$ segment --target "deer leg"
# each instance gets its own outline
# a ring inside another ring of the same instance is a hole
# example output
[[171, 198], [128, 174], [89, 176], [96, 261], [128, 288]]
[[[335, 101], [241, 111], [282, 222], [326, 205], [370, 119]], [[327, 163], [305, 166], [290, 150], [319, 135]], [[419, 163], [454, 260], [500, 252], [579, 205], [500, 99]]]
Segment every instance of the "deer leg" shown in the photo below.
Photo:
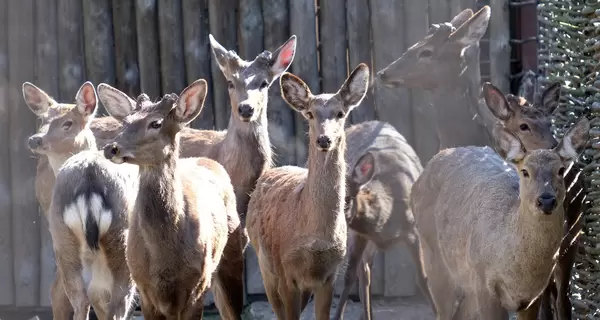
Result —
[[263, 267], [259, 260], [259, 267], [262, 276], [266, 294], [269, 301], [278, 320], [286, 319], [285, 317], [283, 301], [279, 295], [278, 291], [277, 278], [271, 273], [263, 268]]
[[291, 287], [282, 281], [281, 281], [278, 290], [280, 296], [281, 296], [285, 313], [285, 320], [295, 320], [300, 319], [301, 307], [301, 301], [302, 299], [300, 290], [294, 287]]
[[570, 289], [569, 285], [571, 277], [571, 273], [576, 253], [577, 245], [569, 247], [566, 253], [558, 262], [554, 274], [556, 289], [556, 302], [555, 307], [558, 319], [565, 320], [571, 320], [572, 316], [572, 307], [570, 299]]
[[309, 291], [305, 291], [303, 292], [302, 293], [301, 311], [301, 313], [302, 313], [306, 307], [309, 302], [311, 294], [313, 294]]
[[244, 230], [238, 227], [229, 237], [223, 253], [222, 259], [218, 268], [214, 283], [215, 302], [223, 319], [241, 319], [241, 315], [243, 311], [244, 303], [244, 287], [243, 283], [244, 265], [244, 249], [246, 245], [242, 240], [242, 236], [240, 233]]
[[437, 320], [448, 320], [452, 319], [457, 305], [460, 305], [460, 298], [456, 291], [456, 289], [444, 264], [440, 256], [434, 261], [434, 254], [424, 241], [422, 243], [424, 264], [428, 278], [428, 284], [430, 291], [432, 300], [434, 304]]
[[[84, 281], [81, 274], [82, 267], [78, 254], [71, 254], [78, 251], [67, 245], [59, 250], [55, 249], [55, 253], [57, 265], [63, 273], [62, 282], [63, 287], [74, 311], [73, 320], [87, 320], [88, 318], [90, 307], [90, 302], [86, 290]], [[71, 242], [76, 244], [76, 241]]]
[[57, 268], [55, 275], [51, 288], [51, 303], [52, 309], [53, 319], [60, 320], [70, 320], [73, 312], [73, 309], [69, 300], [65, 292], [63, 285], [62, 275], [61, 271]]
[[[205, 293], [202, 293], [196, 300], [193, 304], [188, 307], [183, 314], [181, 319], [192, 320], [202, 320], [203, 316], [204, 300]], [[223, 314], [220, 314], [221, 318], [224, 318]]]
[[[470, 302], [474, 300], [477, 301], [477, 319], [501, 320], [505, 320], [509, 318], [508, 312], [502, 306], [497, 300], [489, 296], [485, 291], [481, 291], [476, 294], [473, 297], [472, 293], [466, 295], [459, 305], [459, 309], [465, 311], [470, 308]], [[532, 312], [533, 318], [520, 318], [517, 314], [517, 320], [529, 319], [534, 320], [536, 319], [537, 312], [537, 308]], [[455, 319], [463, 319], [461, 318], [455, 317]]]
[[166, 317], [159, 312], [154, 306], [148, 298], [144, 291], [140, 288], [138, 288], [139, 293], [140, 295], [141, 309], [143, 317], [144, 320], [166, 320]]
[[553, 303], [552, 302], [553, 298], [552, 297], [553, 293], [556, 293], [556, 285], [554, 281], [554, 277], [551, 277], [547, 286], [540, 296], [540, 303], [539, 312], [540, 320], [553, 320], [554, 318], [552, 308]]
[[[354, 232], [350, 232], [351, 240], [349, 250], [348, 267], [345, 273], [343, 290], [339, 300], [334, 319], [343, 319], [343, 315], [349, 294], [356, 282], [356, 278], [359, 264], [362, 263], [362, 256], [367, 244], [368, 240]], [[362, 297], [360, 301], [364, 301]]]
[[330, 310], [332, 302], [333, 296], [333, 279], [331, 278], [324, 283], [322, 287], [318, 288], [315, 292], [315, 314], [316, 320], [330, 320]]
[[517, 320], [536, 320], [540, 306], [541, 302], [541, 298], [538, 298], [526, 309], [521, 310], [517, 311]]
[[111, 292], [111, 298], [106, 311], [106, 315], [108, 319], [127, 319], [128, 315], [132, 314], [134, 307], [134, 303], [135, 289], [131, 287], [131, 283], [127, 272], [121, 276], [116, 277]]
[[433, 310], [436, 314], [435, 305], [432, 299], [427, 282], [427, 278], [423, 264], [422, 252], [421, 249], [420, 240], [416, 231], [408, 235], [406, 240], [407, 246], [415, 264], [416, 268], [416, 283], [424, 297], [427, 301]]
[[359, 285], [359, 294], [363, 307], [363, 314], [362, 318], [368, 320], [372, 319], [372, 310], [370, 298], [370, 290], [371, 280], [370, 263], [363, 260], [361, 263], [361, 267], [358, 271]]

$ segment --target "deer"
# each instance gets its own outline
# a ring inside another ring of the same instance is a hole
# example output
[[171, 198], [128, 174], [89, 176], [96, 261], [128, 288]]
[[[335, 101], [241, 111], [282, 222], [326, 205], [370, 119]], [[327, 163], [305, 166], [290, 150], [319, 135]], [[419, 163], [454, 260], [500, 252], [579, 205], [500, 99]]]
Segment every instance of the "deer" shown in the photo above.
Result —
[[[391, 88], [402, 87], [427, 90], [432, 93], [435, 125], [440, 143], [440, 150], [450, 147], [473, 145], [495, 147], [491, 138], [495, 126], [499, 123], [511, 129], [525, 144], [537, 140], [537, 148], [553, 148], [557, 143], [550, 130], [541, 136], [535, 134], [536, 128], [550, 126], [549, 118], [558, 107], [560, 95], [560, 83], [551, 83], [541, 95], [539, 112], [534, 112], [530, 109], [519, 113], [520, 108], [530, 105], [518, 97], [507, 97], [517, 116], [508, 121], [484, 106], [488, 98], [486, 92], [486, 84], [482, 85], [484, 99], [479, 98], [480, 71], [477, 44], [486, 31], [490, 16], [490, 10], [487, 5], [474, 14], [471, 9], [466, 9], [459, 13], [449, 23], [433, 24], [425, 38], [412, 46], [399, 58], [377, 73], [376, 82]], [[569, 282], [577, 246], [573, 243], [582, 226], [579, 218], [585, 208], [583, 201], [583, 183], [577, 167], [570, 167], [565, 178], [566, 185], [570, 186], [564, 206], [566, 211], [565, 238], [559, 263], [543, 299], [549, 301], [550, 292], [557, 292], [556, 300], [551, 302], [565, 319], [571, 319], [571, 304], [569, 298]], [[550, 306], [544, 304], [542, 313], [551, 314]]]
[[118, 167], [105, 159], [98, 151], [95, 138], [89, 126], [96, 113], [98, 98], [91, 82], [85, 82], [76, 94], [76, 104], [49, 103], [48, 96], [33, 84], [25, 82], [22, 89], [25, 101], [31, 110], [42, 119], [42, 124], [37, 133], [28, 138], [29, 148], [46, 155], [56, 179], [47, 218], [57, 265], [57, 273], [52, 285], [51, 294], [53, 318], [69, 320], [72, 311], [74, 319], [87, 319], [91, 304], [99, 319], [127, 319], [133, 316], [135, 289], [125, 262], [125, 240], [127, 233], [127, 219], [131, 204], [136, 192], [136, 183], [131, 183], [138, 170], [130, 166]]
[[[135, 108], [127, 110], [127, 105], [106, 104], [108, 112], [124, 126], [112, 143], [103, 147], [104, 157], [117, 164], [133, 164], [139, 167], [139, 190], [130, 218], [126, 252], [127, 264], [140, 295], [142, 312], [145, 319], [194, 319], [203, 317], [203, 298], [208, 289], [212, 287], [217, 308], [224, 319], [240, 319], [243, 305], [243, 268], [232, 271], [228, 264], [238, 266], [245, 248], [244, 233], [237, 210], [235, 193], [228, 174], [221, 164], [211, 159], [202, 157], [181, 159], [179, 155], [180, 131], [198, 116], [203, 108], [208, 86], [204, 79], [198, 79], [183, 90], [180, 95], [166, 94], [157, 103], [151, 103], [147, 94], [141, 94], [137, 99]], [[102, 90], [112, 90], [104, 85]]]
[[565, 208], [561, 204], [565, 197], [566, 189], [563, 177], [570, 161], [576, 160], [589, 138], [590, 122], [584, 117], [570, 129], [556, 147], [548, 149], [527, 150], [518, 137], [503, 126], [495, 126], [493, 133], [497, 146], [507, 155], [504, 159], [488, 147], [461, 147], [442, 150], [430, 160], [412, 187], [410, 204], [417, 223], [429, 287], [437, 312], [437, 319], [508, 319], [508, 312], [516, 312], [519, 320], [537, 318], [538, 308], [531, 307], [540, 303], [538, 297], [545, 289], [551, 276], [561, 244]]
[[329, 319], [331, 303], [333, 296], [333, 284], [338, 269], [346, 253], [347, 228], [345, 219], [346, 167], [345, 155], [346, 143], [344, 125], [349, 113], [361, 103], [368, 89], [369, 68], [362, 62], [351, 73], [336, 93], [313, 95], [304, 81], [290, 73], [284, 73], [280, 78], [280, 86], [283, 99], [294, 110], [302, 114], [309, 123], [308, 156], [306, 168], [286, 166], [266, 170], [259, 178], [250, 198], [247, 215], [247, 228], [251, 244], [257, 254], [260, 269], [268, 299], [278, 319], [299, 319], [301, 312], [307, 304], [310, 294], [314, 293], [316, 319], [322, 320]]

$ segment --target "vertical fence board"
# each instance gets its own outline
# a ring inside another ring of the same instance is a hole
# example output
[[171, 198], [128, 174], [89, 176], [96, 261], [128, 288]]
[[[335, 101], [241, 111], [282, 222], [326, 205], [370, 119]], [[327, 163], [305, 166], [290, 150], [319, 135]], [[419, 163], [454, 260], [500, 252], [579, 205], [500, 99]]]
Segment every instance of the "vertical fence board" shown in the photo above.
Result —
[[437, 23], [449, 22], [451, 20], [450, 13], [450, 2], [447, 0], [429, 0], [429, 20], [430, 24]]
[[163, 95], [169, 93], [174, 93], [178, 94], [185, 88], [185, 65], [182, 38], [182, 22], [181, 1], [159, 0], [158, 5], [158, 11], [160, 50], [160, 63], [161, 87]]
[[[291, 72], [303, 79], [313, 93], [321, 92], [318, 70], [317, 49], [316, 14], [315, 1], [290, 1], [290, 31], [297, 36], [297, 45], [294, 60], [291, 66]], [[294, 116], [295, 122], [296, 165], [302, 166], [306, 163], [307, 155], [307, 123], [304, 117], [297, 112]]]
[[[430, 104], [429, 94], [423, 90], [418, 89], [410, 90], [411, 94], [411, 99], [413, 122], [413, 146], [422, 163], [426, 163], [434, 155], [438, 152], [439, 144], [436, 130], [431, 130], [430, 123], [432, 123], [434, 114]], [[428, 17], [428, 3], [425, 1], [405, 1], [405, 10], [404, 14], [406, 47], [408, 48], [424, 38], [427, 34], [429, 24]]]
[[[240, 7], [238, 35], [238, 42], [239, 48], [238, 52], [241, 58], [248, 60], [252, 60], [256, 56], [264, 50], [263, 21], [263, 14], [261, 0], [249, 0], [240, 2]], [[249, 245], [245, 255], [246, 259], [245, 264], [245, 289], [248, 294], [265, 294], [262, 277], [259, 270], [257, 257], [253, 248]], [[278, 87], [278, 82], [272, 84]]]
[[137, 42], [135, 12], [135, 0], [112, 0], [112, 8], [114, 39], [115, 71], [115, 86], [131, 97], [140, 95], [140, 72], [138, 62]]
[[[404, 12], [405, 1], [385, 0], [371, 0], [371, 13], [373, 44], [373, 51], [374, 69], [379, 71], [402, 55], [405, 49], [405, 41], [403, 32], [398, 32], [403, 30]], [[405, 89], [390, 89], [377, 86], [375, 89], [375, 100], [378, 118], [384, 119], [395, 127], [407, 140], [412, 145], [414, 141], [412, 135], [412, 121], [409, 92]]]
[[10, 127], [9, 111], [10, 105], [8, 96], [10, 92], [9, 87], [9, 63], [8, 20], [8, 0], [0, 0], [0, 127], [2, 131], [0, 135], [0, 151], [3, 156], [0, 159], [0, 227], [0, 287], [3, 288], [0, 292], [0, 305], [10, 305], [14, 303], [14, 289], [12, 255], [12, 218], [11, 214], [12, 200], [10, 157]]
[[83, 29], [82, 6], [81, 1], [75, 0], [58, 0], [58, 11], [61, 15], [58, 21], [58, 44], [59, 66], [59, 75], [58, 79], [59, 85], [59, 97], [54, 97], [63, 101], [74, 101], [75, 94], [84, 81], [85, 77], [85, 66], [83, 36]]
[[[322, 92], [329, 92], [334, 93], [339, 89], [346, 77], [347, 73], [346, 69], [347, 65], [346, 52], [346, 16], [340, 13], [345, 7], [345, 0], [327, 0], [320, 2], [319, 23], [320, 54], [322, 85]], [[351, 69], [356, 66], [350, 66]]]
[[[36, 43], [35, 84], [41, 88], [47, 93], [54, 97], [58, 97], [58, 82], [55, 80], [58, 75], [58, 58], [57, 17], [57, 0], [35, 0], [36, 11]], [[48, 222], [44, 215], [40, 220], [41, 246], [40, 259], [41, 263], [40, 268], [40, 306], [50, 306], [50, 288], [55, 275], [56, 266], [55, 263], [51, 237], [48, 228]], [[30, 134], [34, 133], [35, 128], [30, 128]]]
[[[348, 60], [349, 68], [348, 73], [360, 63], [365, 63], [369, 65], [372, 76], [377, 71], [373, 69], [371, 54], [371, 38], [370, 29], [364, 26], [370, 26], [370, 9], [368, 0], [347, 0], [346, 17], [348, 40]], [[351, 119], [354, 124], [369, 120], [375, 119], [375, 109], [373, 97], [373, 91], [370, 89], [367, 95], [359, 107], [355, 109], [351, 112]]]
[[[237, 50], [237, 34], [236, 11], [238, 1], [232, 0], [221, 0], [219, 1], [209, 1], [209, 12], [210, 32], [217, 41], [228, 50]], [[227, 128], [231, 112], [228, 90], [226, 81], [216, 61], [211, 58], [211, 71], [213, 76], [212, 91], [213, 91], [215, 118], [215, 127], [220, 130]]]
[[139, 66], [141, 81], [141, 91], [149, 95], [153, 99], [159, 97], [161, 93], [159, 47], [158, 22], [157, 24], [158, 11], [157, 0], [136, 0], [136, 22], [138, 53]]
[[508, 0], [496, 0], [490, 1], [491, 15], [489, 30], [489, 46], [490, 54], [491, 82], [503, 92], [510, 92], [510, 64], [511, 50], [509, 41], [510, 35]]
[[464, 9], [462, 4], [461, 1], [462, 0], [448, 0], [450, 3], [450, 14], [451, 18], [455, 16], [459, 13]]
[[183, 24], [183, 35], [185, 58], [186, 80], [188, 85], [194, 81], [201, 78], [206, 80], [209, 85], [204, 107], [201, 113], [193, 122], [191, 126], [195, 128], [214, 129], [214, 111], [213, 94], [211, 88], [213, 85], [210, 67], [211, 54], [208, 36], [209, 32], [208, 13], [208, 0], [182, 0]]
[[[83, 15], [85, 63], [86, 71], [86, 80], [91, 81], [95, 87], [101, 82], [113, 84], [115, 79], [115, 69], [113, 29], [112, 8], [110, 0], [82, 0]], [[103, 109], [100, 109], [101, 113], [105, 113]]]
[[10, 143], [11, 148], [9, 155], [11, 163], [12, 208], [13, 216], [12, 224], [13, 236], [13, 255], [15, 290], [15, 306], [35, 306], [39, 304], [40, 264], [40, 216], [36, 202], [34, 188], [34, 180], [36, 164], [35, 159], [25, 145], [32, 128], [36, 127], [36, 118], [27, 108], [23, 99], [21, 88], [23, 82], [32, 80], [34, 76], [35, 46], [35, 13], [33, 0], [9, 1], [8, 32], [10, 45], [9, 50], [9, 104], [12, 109], [9, 113]]
[[[295, 164], [295, 150], [294, 111], [284, 102], [281, 96], [279, 82], [278, 78], [275, 83], [269, 89], [268, 115], [269, 123], [269, 133], [274, 151], [274, 160], [277, 165], [282, 165]], [[290, 26], [288, 0], [263, 0], [262, 2], [264, 25], [264, 43], [265, 49], [273, 52], [287, 40], [290, 38]]]

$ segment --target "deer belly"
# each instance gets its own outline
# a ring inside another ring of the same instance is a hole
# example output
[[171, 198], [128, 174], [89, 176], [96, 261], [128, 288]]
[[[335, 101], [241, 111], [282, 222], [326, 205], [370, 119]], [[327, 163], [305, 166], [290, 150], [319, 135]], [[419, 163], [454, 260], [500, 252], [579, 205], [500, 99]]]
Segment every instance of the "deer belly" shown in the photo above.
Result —
[[324, 246], [316, 241], [312, 245], [298, 249], [290, 256], [289, 267], [295, 274], [294, 278], [299, 288], [306, 290], [314, 289], [320, 287], [328, 281], [333, 280], [339, 265], [343, 260], [345, 254], [346, 248], [338, 245]]

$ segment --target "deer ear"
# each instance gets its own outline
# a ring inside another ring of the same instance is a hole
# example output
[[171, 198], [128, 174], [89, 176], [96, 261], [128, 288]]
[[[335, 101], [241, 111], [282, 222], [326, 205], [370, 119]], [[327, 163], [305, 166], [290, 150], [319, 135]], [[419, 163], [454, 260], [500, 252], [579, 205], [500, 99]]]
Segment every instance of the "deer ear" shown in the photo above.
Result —
[[482, 87], [484, 98], [489, 109], [494, 116], [498, 119], [502, 121], [506, 121], [515, 114], [511, 109], [509, 104], [505, 96], [499, 89], [488, 82], [485, 82]]
[[22, 91], [24, 99], [26, 103], [33, 113], [40, 116], [46, 113], [51, 106], [57, 104], [55, 100], [53, 99], [47, 94], [45, 92], [29, 82], [24, 82], [22, 86]]
[[583, 150], [586, 145], [589, 138], [590, 124], [589, 120], [584, 117], [575, 124], [564, 136], [556, 148], [557, 151], [563, 161], [564, 162], [568, 162], [576, 159]]
[[546, 115], [550, 115], [558, 108], [559, 104], [560, 97], [561, 91], [561, 85], [559, 82], [555, 82], [548, 87], [541, 95], [540, 106], [537, 108], [541, 111]]
[[513, 134], [507, 129], [503, 125], [496, 124], [493, 130], [493, 134], [496, 150], [497, 153], [508, 162], [517, 163], [524, 159], [526, 153], [520, 139]]
[[367, 65], [362, 63], [355, 68], [346, 80], [340, 89], [337, 94], [339, 95], [347, 110], [350, 110], [360, 104], [365, 96], [367, 92], [369, 84], [369, 69]]
[[365, 153], [358, 161], [355, 166], [352, 172], [352, 178], [354, 182], [360, 185], [363, 185], [367, 183], [373, 178], [375, 170], [375, 160], [373, 154], [370, 152]]
[[121, 120], [131, 113], [132, 113], [137, 103], [126, 94], [115, 88], [105, 83], [100, 83], [97, 88], [99, 98], [102, 103], [109, 114], [111, 116], [118, 120]]
[[231, 53], [224, 47], [218, 42], [216, 40], [210, 33], [209, 35], [209, 39], [213, 54], [222, 72], [224, 73], [226, 72], [229, 60], [237, 57], [233, 57]]
[[296, 76], [290, 73], [285, 72], [280, 79], [280, 87], [282, 96], [288, 105], [298, 112], [302, 113], [308, 110], [309, 105], [312, 94], [306, 83]]
[[286, 71], [291, 64], [295, 56], [296, 47], [297, 39], [295, 35], [292, 35], [286, 42], [273, 53], [272, 58], [272, 62], [271, 73], [274, 79], [280, 76], [284, 72]]
[[203, 79], [198, 79], [191, 84], [182, 91], [179, 97], [174, 111], [176, 119], [182, 124], [187, 125], [197, 117], [203, 109], [205, 100], [207, 95], [207, 82]]
[[450, 23], [454, 28], [458, 28], [473, 16], [473, 11], [470, 9], [465, 9], [456, 15], [450, 22]]
[[476, 13], [468, 20], [460, 26], [449, 37], [449, 41], [459, 43], [462, 47], [466, 47], [478, 43], [485, 33], [487, 29], [490, 18], [490, 7], [486, 5], [480, 10]]
[[77, 113], [83, 117], [86, 122], [90, 122], [95, 116], [97, 108], [98, 99], [93, 85], [89, 80], [81, 86], [76, 95], [76, 109]]
[[536, 75], [533, 71], [529, 70], [523, 75], [520, 81], [518, 92], [519, 96], [524, 98], [530, 102], [534, 102], [535, 100], [537, 84], [537, 79]]

